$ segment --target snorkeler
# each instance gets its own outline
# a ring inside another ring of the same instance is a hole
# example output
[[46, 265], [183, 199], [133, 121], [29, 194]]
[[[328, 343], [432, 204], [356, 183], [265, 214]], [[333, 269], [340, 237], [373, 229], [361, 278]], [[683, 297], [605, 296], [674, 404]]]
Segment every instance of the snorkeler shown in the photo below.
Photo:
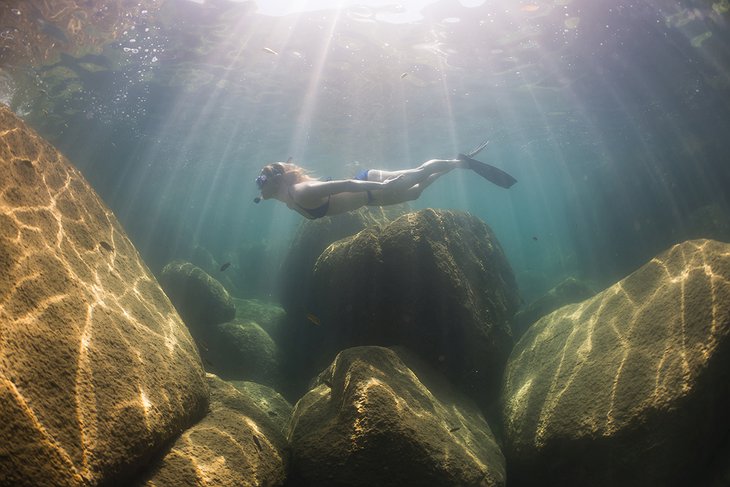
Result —
[[471, 158], [487, 146], [487, 141], [466, 154], [459, 154], [458, 159], [435, 159], [424, 162], [419, 168], [395, 171], [388, 171], [372, 169], [360, 172], [354, 179], [323, 181], [310, 177], [303, 168], [291, 163], [291, 158], [286, 162], [277, 162], [265, 166], [255, 180], [262, 196], [254, 202], [273, 198], [283, 202], [291, 209], [311, 220], [355, 210], [363, 206], [385, 206], [416, 200], [426, 188], [441, 176], [456, 168], [470, 169], [498, 186], [509, 188], [515, 183], [516, 179], [499, 169]]

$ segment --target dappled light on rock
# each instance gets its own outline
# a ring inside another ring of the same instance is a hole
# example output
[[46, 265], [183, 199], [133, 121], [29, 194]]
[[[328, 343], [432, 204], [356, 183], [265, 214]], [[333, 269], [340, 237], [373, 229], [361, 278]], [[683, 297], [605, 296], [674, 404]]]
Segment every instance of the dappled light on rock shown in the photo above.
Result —
[[566, 306], [545, 317], [530, 328], [514, 350], [508, 363], [503, 392], [505, 425], [511, 474], [531, 485], [528, 476], [541, 471], [535, 479], [598, 485], [666, 485], [700, 479], [730, 426], [726, 415], [728, 397], [727, 372], [730, 361], [727, 342], [730, 331], [730, 245], [710, 240], [695, 240], [676, 245], [618, 283], [582, 303]]
[[211, 392], [210, 410], [205, 418], [182, 434], [162, 459], [152, 466], [144, 485], [152, 487], [191, 485], [216, 487], [221, 486], [237, 486], [282, 485], [286, 476], [288, 456], [285, 450], [286, 440], [276, 421], [270, 418], [271, 409], [266, 408], [266, 392], [252, 388], [240, 390], [213, 375], [207, 374]]
[[318, 384], [296, 404], [290, 427], [293, 479], [317, 485], [385, 486], [408, 485], [467, 485], [496, 486], [505, 484], [504, 459], [488, 425], [474, 404], [459, 394], [435, 385], [439, 383], [438, 375], [420, 363], [417, 372], [405, 364], [415, 361], [412, 356], [403, 361], [393, 350], [380, 347], [356, 347], [340, 353], [329, 368], [319, 376]]
[[181, 320], [110, 211], [68, 161], [5, 108], [0, 108], [0, 413], [0, 485], [89, 485], [123, 479], [137, 469], [154, 451], [200, 417], [207, 403], [207, 389], [199, 357], [191, 338]]

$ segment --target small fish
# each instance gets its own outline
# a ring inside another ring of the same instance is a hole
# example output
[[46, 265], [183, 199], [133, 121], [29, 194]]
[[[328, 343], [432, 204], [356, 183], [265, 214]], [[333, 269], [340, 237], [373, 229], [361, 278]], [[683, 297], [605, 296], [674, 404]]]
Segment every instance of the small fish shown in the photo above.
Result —
[[538, 237], [537, 236], [533, 236], [532, 238], [534, 241], [538, 241]]
[[108, 242], [104, 241], [100, 241], [99, 244], [99, 246], [105, 250], [110, 252], [113, 251], [113, 248]]
[[231, 264], [230, 262], [226, 262], [220, 267], [220, 271], [222, 272], [226, 270]]
[[280, 54], [276, 51], [270, 48], [266, 47], [264, 47], [263, 50], [264, 51], [271, 54], [276, 55]]
[[311, 313], [308, 313], [306, 316], [307, 319], [312, 323], [319, 326], [321, 325], [321, 322], [317, 316]]
[[258, 450], [258, 451], [262, 451], [262, 447], [259, 439], [256, 435], [252, 435], [253, 440]]
[[460, 430], [461, 428], [460, 426], [456, 426], [449, 429], [449, 432], [452, 433], [453, 433]]
[[408, 74], [407, 72], [403, 72], [400, 76], [401, 79], [407, 78]]

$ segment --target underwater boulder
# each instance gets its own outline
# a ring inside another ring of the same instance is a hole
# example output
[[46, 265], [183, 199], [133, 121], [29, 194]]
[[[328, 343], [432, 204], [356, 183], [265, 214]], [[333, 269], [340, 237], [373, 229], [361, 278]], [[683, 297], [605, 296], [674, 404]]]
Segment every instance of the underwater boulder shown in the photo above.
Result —
[[505, 375], [503, 390], [503, 412], [506, 455], [511, 485], [592, 485], [597, 486], [704, 485], [712, 463], [730, 433], [730, 341], [730, 245], [708, 240], [694, 240], [673, 246], [624, 279], [586, 301], [561, 308], [532, 325], [512, 351]]
[[170, 440], [203, 415], [209, 398], [203, 368], [190, 334], [114, 216], [72, 164], [6, 108], [0, 106], [0, 485], [78, 485], [121, 484]]
[[235, 306], [231, 297], [224, 287], [214, 278], [200, 268], [188, 262], [174, 261], [166, 265], [161, 272], [158, 280], [185, 322], [194, 334], [214, 325], [232, 320], [235, 316]]
[[278, 346], [270, 332], [277, 332], [285, 314], [284, 310], [278, 306], [257, 300], [248, 300], [232, 298], [235, 308], [235, 318], [231, 321], [194, 330], [193, 335], [199, 345], [200, 353], [207, 370], [216, 374], [225, 380], [252, 381], [274, 387], [281, 386], [281, 354]]
[[[290, 426], [291, 458], [292, 467], [290, 475], [295, 485], [340, 486], [401, 486], [405, 485], [472, 486], [505, 486], [504, 459], [488, 425], [478, 409], [471, 401], [449, 389], [434, 371], [423, 365], [411, 368], [392, 350], [380, 347], [357, 347], [340, 352], [330, 367], [320, 375], [318, 384], [296, 403]], [[415, 362], [410, 357], [409, 366]]]
[[283, 308], [292, 316], [306, 314], [311, 301], [311, 295], [307, 292], [310, 286], [312, 273], [315, 262], [322, 252], [332, 243], [343, 238], [351, 236], [365, 228], [389, 223], [407, 211], [407, 205], [396, 205], [391, 207], [370, 207], [330, 217], [326, 217], [314, 220], [305, 220], [300, 227], [281, 266], [280, 273], [279, 293]]
[[288, 466], [287, 442], [276, 421], [271, 419], [269, 408], [261, 408], [261, 403], [267, 399], [254, 396], [259, 389], [248, 388], [243, 392], [212, 374], [208, 374], [211, 394], [209, 412], [204, 418], [181, 435], [161, 459], [151, 465], [140, 485], [160, 487], [197, 486], [282, 486], [286, 478]]
[[231, 322], [216, 325], [213, 332], [201, 337], [203, 346], [200, 352], [206, 364], [218, 375], [227, 380], [248, 380], [271, 386], [278, 385], [280, 365], [279, 361], [280, 353], [276, 344], [266, 331], [255, 322], [235, 320]]
[[[278, 346], [267, 330], [260, 323], [275, 331], [285, 315], [281, 307], [255, 300], [246, 300], [230, 298], [235, 307], [235, 317], [230, 321], [212, 325], [204, 320], [204, 313], [200, 313], [199, 325], [191, 327], [191, 333], [197, 344], [206, 370], [215, 374], [226, 380], [247, 380], [278, 387], [281, 385], [281, 354]], [[189, 305], [190, 297], [183, 302], [182, 306]]]
[[238, 264], [236, 260], [227, 260], [227, 256], [222, 256], [220, 261], [216, 260], [207, 248], [201, 245], [195, 245], [190, 254], [189, 258], [184, 257], [180, 258], [198, 267], [213, 277], [226, 289], [229, 294], [237, 296], [242, 295], [238, 282], [235, 280]]
[[235, 320], [240, 321], [253, 321], [259, 325], [276, 341], [281, 334], [282, 323], [287, 315], [281, 306], [257, 299], [246, 299], [232, 298], [236, 309]]
[[264, 385], [249, 381], [230, 381], [228, 382], [242, 393], [250, 398], [260, 409], [266, 413], [268, 417], [285, 437], [287, 436], [288, 426], [293, 411], [293, 407], [283, 396], [273, 389]]
[[351, 346], [364, 345], [401, 345], [411, 349], [457, 384], [483, 407], [497, 400], [503, 370], [512, 345], [509, 321], [518, 306], [518, 292], [511, 268], [494, 234], [484, 222], [466, 213], [442, 210], [427, 209], [405, 215], [383, 227], [370, 227], [349, 238], [335, 242], [324, 251], [316, 263], [313, 282], [315, 301], [313, 308], [320, 318], [321, 340], [319, 346], [325, 356]]
[[386, 207], [369, 207], [346, 213], [314, 220], [304, 220], [298, 230], [279, 271], [278, 298], [286, 312], [286, 317], [277, 331], [271, 334], [282, 349], [282, 365], [287, 381], [282, 391], [288, 399], [294, 401], [307, 391], [306, 387], [313, 375], [328, 365], [334, 356], [341, 348], [332, 351], [330, 355], [316, 353], [325, 338], [325, 330], [318, 325], [319, 321], [314, 305], [312, 278], [315, 263], [322, 252], [332, 243], [340, 239], [351, 236], [367, 227], [385, 225], [407, 212], [408, 205], [395, 205]]
[[215, 269], [219, 269], [220, 265], [213, 256], [211, 252], [205, 247], [199, 244], [195, 244], [192, 249], [189, 259], [190, 263], [202, 269], [211, 275]]
[[561, 307], [570, 304], [582, 301], [596, 294], [590, 287], [581, 281], [573, 277], [569, 277], [559, 283], [545, 294], [516, 313], [513, 321], [512, 328], [513, 335], [516, 341], [522, 336], [526, 329], [540, 318]]

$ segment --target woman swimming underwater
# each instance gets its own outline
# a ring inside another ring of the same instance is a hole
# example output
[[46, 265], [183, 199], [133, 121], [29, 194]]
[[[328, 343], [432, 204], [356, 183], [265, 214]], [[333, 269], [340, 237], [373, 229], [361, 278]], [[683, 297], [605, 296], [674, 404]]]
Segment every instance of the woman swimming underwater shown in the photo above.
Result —
[[261, 192], [261, 198], [255, 198], [255, 202], [273, 198], [283, 202], [291, 209], [310, 219], [315, 219], [355, 210], [363, 206], [386, 206], [416, 200], [426, 188], [441, 176], [456, 168], [471, 169], [498, 186], [509, 188], [517, 181], [512, 176], [497, 168], [471, 158], [487, 146], [486, 142], [466, 154], [459, 154], [458, 159], [435, 159], [425, 162], [417, 168], [397, 171], [387, 171], [374, 169], [363, 171], [353, 179], [321, 181], [309, 176], [304, 169], [288, 161], [272, 163], [264, 167], [256, 179], [257, 186]]

